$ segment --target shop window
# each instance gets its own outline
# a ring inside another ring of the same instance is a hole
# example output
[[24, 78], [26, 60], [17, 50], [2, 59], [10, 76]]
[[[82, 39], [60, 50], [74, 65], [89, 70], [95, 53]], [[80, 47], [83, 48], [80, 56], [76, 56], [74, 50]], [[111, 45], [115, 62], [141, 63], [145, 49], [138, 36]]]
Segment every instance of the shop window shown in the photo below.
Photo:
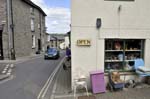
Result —
[[107, 1], [136, 1], [134, 0], [104, 0]]
[[128, 71], [132, 71], [134, 70], [133, 65], [134, 67], [134, 60], [138, 58], [142, 58], [143, 60], [144, 54], [144, 40], [132, 39], [125, 39], [127, 40], [119, 39], [120, 40], [112, 39], [106, 39], [105, 42], [105, 71], [113, 70]]

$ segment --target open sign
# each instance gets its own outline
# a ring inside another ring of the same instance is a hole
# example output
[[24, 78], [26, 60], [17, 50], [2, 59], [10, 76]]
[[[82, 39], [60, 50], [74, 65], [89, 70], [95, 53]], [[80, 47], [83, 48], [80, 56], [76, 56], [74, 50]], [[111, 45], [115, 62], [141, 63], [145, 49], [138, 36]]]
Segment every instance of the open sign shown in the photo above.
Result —
[[77, 45], [80, 46], [90, 46], [91, 44], [91, 40], [77, 40]]

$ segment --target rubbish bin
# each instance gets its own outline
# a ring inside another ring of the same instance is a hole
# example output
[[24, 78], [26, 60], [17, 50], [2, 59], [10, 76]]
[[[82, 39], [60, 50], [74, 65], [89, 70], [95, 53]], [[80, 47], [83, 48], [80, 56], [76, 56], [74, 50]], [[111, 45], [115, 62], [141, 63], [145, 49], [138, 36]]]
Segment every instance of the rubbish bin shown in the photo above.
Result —
[[104, 78], [104, 72], [100, 71], [92, 71], [91, 73], [90, 71], [90, 76], [92, 88], [93, 93], [102, 93], [106, 92], [106, 88]]
[[12, 47], [11, 49], [11, 60], [16, 60], [15, 53], [15, 51]]

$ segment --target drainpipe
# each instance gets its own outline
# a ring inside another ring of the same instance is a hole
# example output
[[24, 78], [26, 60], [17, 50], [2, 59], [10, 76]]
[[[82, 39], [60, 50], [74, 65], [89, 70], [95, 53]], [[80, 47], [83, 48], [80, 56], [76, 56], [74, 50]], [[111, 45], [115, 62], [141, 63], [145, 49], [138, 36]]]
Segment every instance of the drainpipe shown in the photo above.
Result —
[[14, 41], [14, 26], [13, 13], [13, 7], [12, 0], [10, 0], [11, 8], [11, 22], [12, 22], [11, 26], [12, 32], [12, 42], [11, 55], [11, 59], [14, 60], [16, 59], [15, 54]]
[[42, 40], [42, 36], [41, 38], [42, 34], [42, 26], [41, 19], [41, 15], [39, 11], [39, 15], [40, 25], [40, 50], [41, 52], [43, 47]]
[[10, 0], [7, 0], [7, 30], [9, 38], [8, 43], [8, 58], [11, 59], [10, 53], [11, 45], [11, 38], [10, 25]]

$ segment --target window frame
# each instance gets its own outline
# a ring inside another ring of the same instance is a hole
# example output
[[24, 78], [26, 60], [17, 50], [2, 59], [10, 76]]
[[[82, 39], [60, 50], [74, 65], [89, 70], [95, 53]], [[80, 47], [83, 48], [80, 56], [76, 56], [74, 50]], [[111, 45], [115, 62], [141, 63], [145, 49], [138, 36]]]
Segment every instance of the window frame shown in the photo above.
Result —
[[34, 18], [31, 18], [30, 22], [31, 21], [30, 25], [31, 23], [31, 31], [34, 32], [35, 30], [35, 25]]
[[35, 35], [32, 35], [32, 49], [36, 47], [36, 40]]
[[123, 1], [134, 2], [136, 0], [103, 0], [106, 1]]
[[34, 8], [32, 6], [30, 9], [30, 14], [34, 15]]

